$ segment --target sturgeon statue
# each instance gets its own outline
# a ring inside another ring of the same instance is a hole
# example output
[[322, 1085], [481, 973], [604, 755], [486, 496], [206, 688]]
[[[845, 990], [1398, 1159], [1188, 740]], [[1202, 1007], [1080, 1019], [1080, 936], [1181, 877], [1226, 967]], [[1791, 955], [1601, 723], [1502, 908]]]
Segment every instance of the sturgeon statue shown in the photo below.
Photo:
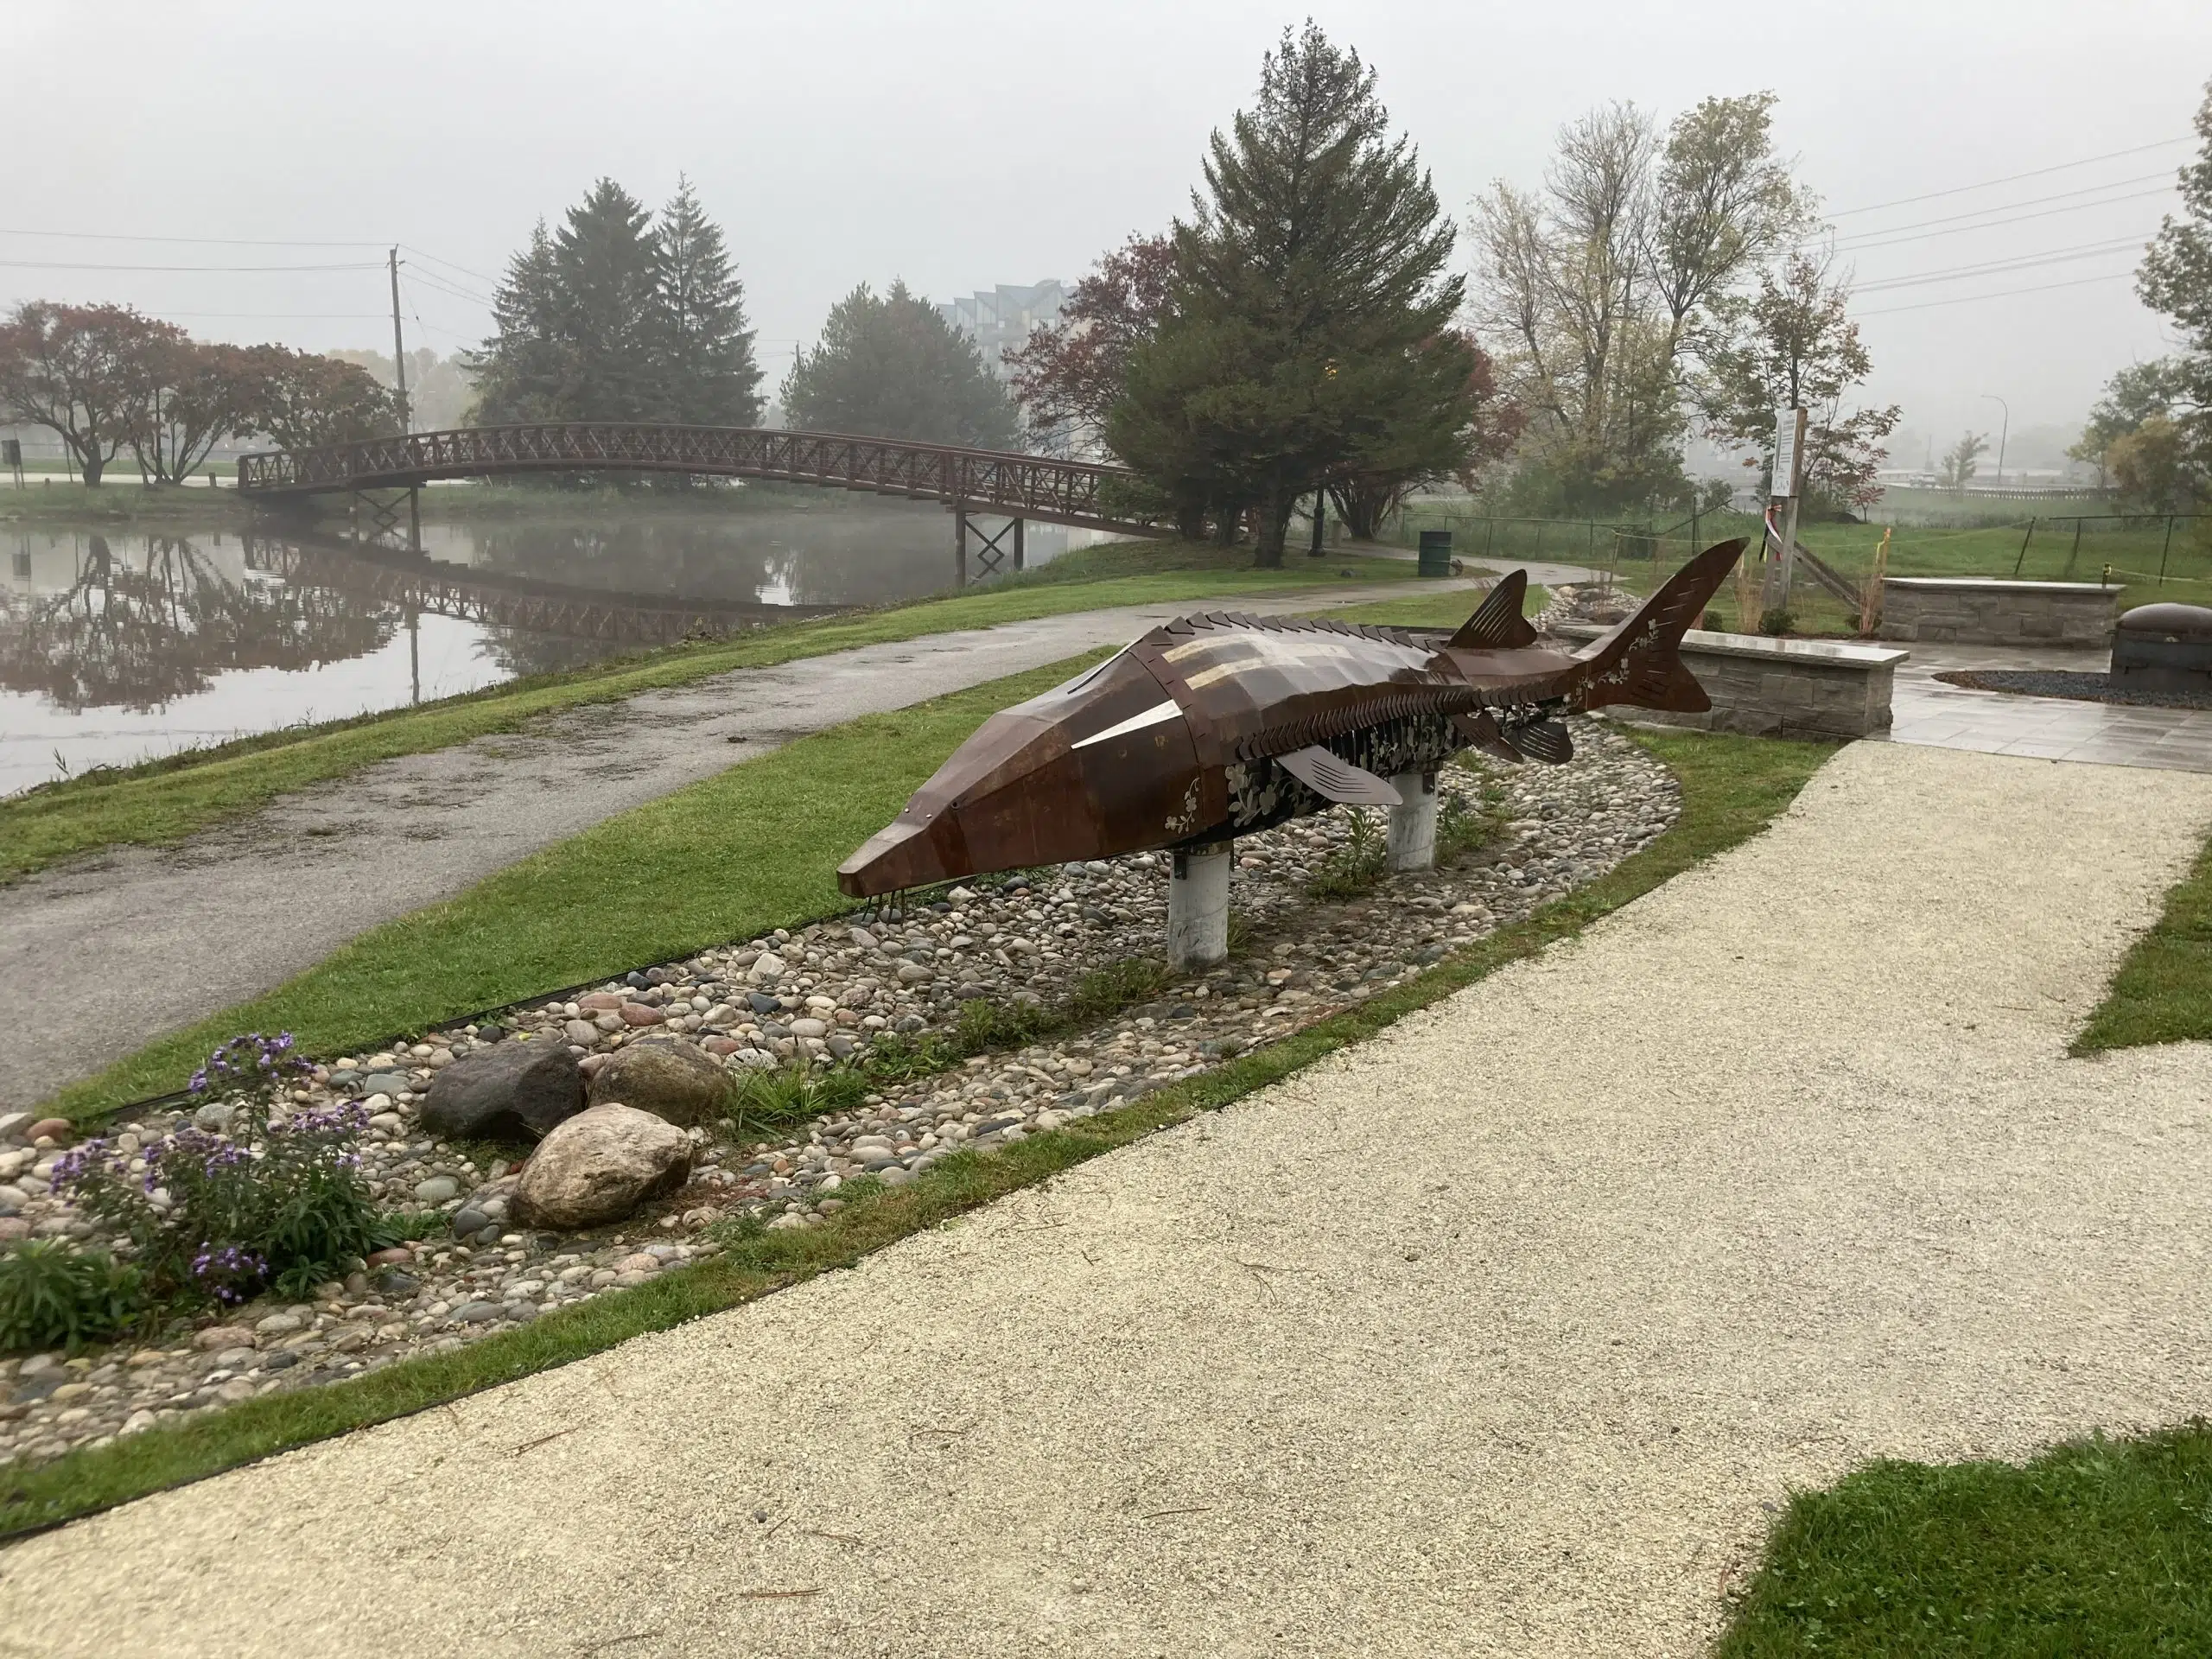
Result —
[[1618, 703], [1667, 711], [1702, 712], [1711, 702], [1679, 655], [1680, 642], [1746, 547], [1739, 538], [1696, 555], [1626, 621], [1573, 653], [1542, 646], [1523, 613], [1527, 571], [1505, 575], [1455, 632], [1215, 613], [1170, 621], [1065, 684], [990, 717], [911, 798], [898, 817], [840, 865], [839, 885], [849, 895], [866, 898], [988, 872], [1216, 843], [1339, 804], [1398, 805], [1391, 776], [1433, 771], [1469, 747], [1508, 761], [1566, 762], [1573, 748], [1561, 715]]

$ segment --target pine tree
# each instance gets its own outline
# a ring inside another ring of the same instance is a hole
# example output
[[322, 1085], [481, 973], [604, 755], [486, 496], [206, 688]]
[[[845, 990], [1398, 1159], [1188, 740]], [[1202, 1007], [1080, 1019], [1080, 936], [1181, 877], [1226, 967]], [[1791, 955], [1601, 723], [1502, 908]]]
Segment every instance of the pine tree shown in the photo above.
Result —
[[706, 216], [689, 181], [680, 177], [677, 192], [662, 212], [658, 234], [659, 262], [656, 302], [658, 418], [690, 424], [751, 426], [760, 418], [760, 372], [753, 353], [753, 333], [747, 327], [741, 283], [732, 270], [721, 228]]
[[465, 366], [476, 381], [477, 398], [470, 420], [476, 424], [504, 424], [571, 418], [562, 393], [569, 378], [550, 235], [543, 220], [538, 220], [527, 247], [511, 259], [505, 278], [495, 291], [493, 311], [497, 334], [477, 351], [465, 355]]
[[612, 180], [602, 178], [571, 213], [553, 241], [553, 264], [567, 373], [562, 400], [575, 419], [608, 421], [654, 419], [659, 413], [656, 383], [655, 322], [662, 260], [647, 209]]
[[1230, 136], [1214, 133], [1205, 173], [1211, 200], [1193, 194], [1192, 220], [1176, 223], [1173, 315], [1131, 358], [1126, 391], [1108, 422], [1110, 446], [1166, 493], [1185, 519], [1199, 507], [1223, 521], [1248, 508], [1255, 517], [1259, 563], [1279, 564], [1293, 505], [1319, 486], [1380, 467], [1410, 477], [1453, 472], [1464, 459], [1476, 367], [1469, 344], [1450, 328], [1464, 286], [1446, 270], [1455, 234], [1407, 140], [1391, 140], [1372, 71], [1311, 24], [1265, 58], [1257, 109], [1236, 116]]
[[1012, 402], [988, 369], [974, 340], [954, 327], [934, 306], [912, 296], [901, 281], [880, 298], [861, 283], [832, 308], [816, 349], [801, 354], [784, 384], [781, 400], [793, 427], [967, 447], [1007, 448], [1014, 443], [1017, 423]]

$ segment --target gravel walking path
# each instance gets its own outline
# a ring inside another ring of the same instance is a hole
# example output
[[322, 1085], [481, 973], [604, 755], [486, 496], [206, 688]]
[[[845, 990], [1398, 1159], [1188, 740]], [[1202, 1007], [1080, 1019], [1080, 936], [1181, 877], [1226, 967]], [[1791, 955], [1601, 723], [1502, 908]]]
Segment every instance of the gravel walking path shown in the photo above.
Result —
[[[1123, 641], [1177, 614], [1225, 606], [1266, 614], [1404, 596], [1398, 586], [1348, 586], [1293, 594], [1116, 607], [919, 638], [725, 674], [691, 684], [575, 709], [526, 729], [389, 761], [282, 799], [252, 817], [212, 829], [174, 848], [120, 848], [0, 887], [0, 982], [10, 987], [11, 1039], [0, 1046], [0, 1110], [26, 1109], [169, 1031], [254, 996], [308, 969], [362, 931], [455, 893], [549, 844], [806, 734]], [[99, 1017], [86, 1017], [90, 987], [105, 1001]]]
[[0, 1579], [0, 1652], [219, 1654], [1692, 1653], [1712, 1636], [1787, 1486], [1827, 1481], [1867, 1456], [2012, 1455], [2094, 1425], [2124, 1430], [2212, 1409], [2212, 1049], [2193, 1044], [2072, 1062], [2063, 1048], [2212, 819], [2212, 779], [1889, 745], [1856, 745], [1831, 762], [1772, 831], [1593, 928], [1277, 1088], [798, 1289], [494, 1392], [137, 1503], [9, 1549]]

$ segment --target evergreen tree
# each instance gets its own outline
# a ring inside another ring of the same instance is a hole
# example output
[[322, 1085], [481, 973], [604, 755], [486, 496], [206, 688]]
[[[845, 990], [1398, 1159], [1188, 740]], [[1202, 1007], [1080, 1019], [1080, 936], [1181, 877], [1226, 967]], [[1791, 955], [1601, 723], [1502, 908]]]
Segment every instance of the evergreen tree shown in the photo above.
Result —
[[552, 259], [561, 332], [566, 349], [562, 402], [575, 419], [614, 421], [664, 418], [658, 372], [658, 303], [662, 261], [648, 210], [613, 181], [602, 178], [569, 215], [553, 241]]
[[796, 428], [976, 448], [1007, 448], [1014, 442], [1017, 425], [1014, 404], [985, 365], [975, 340], [954, 327], [934, 306], [912, 295], [901, 281], [879, 299], [864, 283], [833, 307], [815, 350], [801, 353], [782, 388], [782, 401], [791, 424]]
[[656, 306], [658, 418], [690, 424], [752, 426], [760, 416], [759, 371], [753, 354], [753, 333], [746, 325], [742, 285], [731, 268], [721, 228], [705, 215], [688, 180], [680, 178], [677, 192], [662, 212], [658, 235], [659, 257]]
[[505, 424], [570, 418], [571, 412], [561, 401], [567, 378], [566, 359], [551, 238], [543, 219], [538, 220], [527, 247], [514, 256], [494, 296], [493, 316], [498, 334], [480, 350], [466, 355], [466, 366], [476, 381], [478, 398], [471, 420], [477, 424]]
[[1449, 327], [1462, 298], [1462, 280], [1445, 273], [1455, 234], [1407, 140], [1391, 140], [1371, 71], [1310, 23], [1264, 59], [1258, 105], [1213, 136], [1205, 172], [1211, 200], [1194, 194], [1192, 219], [1176, 223], [1172, 315], [1130, 356], [1125, 391], [1108, 420], [1110, 447], [1164, 491], [1186, 524], [1200, 511], [1228, 523], [1244, 509], [1254, 514], [1259, 563], [1279, 564], [1294, 504], [1320, 485], [1382, 468], [1409, 477], [1452, 474], [1464, 461], [1477, 377], [1471, 345]]

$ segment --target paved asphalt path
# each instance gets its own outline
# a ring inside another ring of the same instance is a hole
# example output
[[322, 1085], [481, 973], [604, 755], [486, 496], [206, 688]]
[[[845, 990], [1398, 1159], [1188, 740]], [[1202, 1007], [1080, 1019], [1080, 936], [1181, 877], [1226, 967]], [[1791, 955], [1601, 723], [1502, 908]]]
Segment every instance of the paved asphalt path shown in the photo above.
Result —
[[449, 896], [544, 846], [789, 741], [866, 714], [896, 709], [1127, 639], [1177, 614], [1222, 607], [1274, 613], [1408, 595], [1406, 587], [1361, 587], [1083, 612], [810, 658], [574, 710], [527, 729], [391, 761], [297, 794], [169, 849], [118, 849], [0, 888], [0, 983], [8, 986], [15, 1037], [0, 1047], [0, 1109], [26, 1109], [166, 1033], [251, 997], [303, 971], [366, 929]]
[[1864, 743], [1833, 759], [1773, 830], [1552, 949], [1267, 1091], [785, 1293], [442, 1408], [268, 1461], [19, 1543], [0, 1556], [0, 1654], [31, 1656], [660, 1656], [1688, 1655], [1706, 1650], [1788, 1487], [1826, 1483], [1869, 1457], [2018, 1456], [2073, 1432], [2170, 1423], [2212, 1406], [2212, 1046], [2190, 1043], [2074, 1061], [2063, 1046], [2212, 822], [2212, 778]]

